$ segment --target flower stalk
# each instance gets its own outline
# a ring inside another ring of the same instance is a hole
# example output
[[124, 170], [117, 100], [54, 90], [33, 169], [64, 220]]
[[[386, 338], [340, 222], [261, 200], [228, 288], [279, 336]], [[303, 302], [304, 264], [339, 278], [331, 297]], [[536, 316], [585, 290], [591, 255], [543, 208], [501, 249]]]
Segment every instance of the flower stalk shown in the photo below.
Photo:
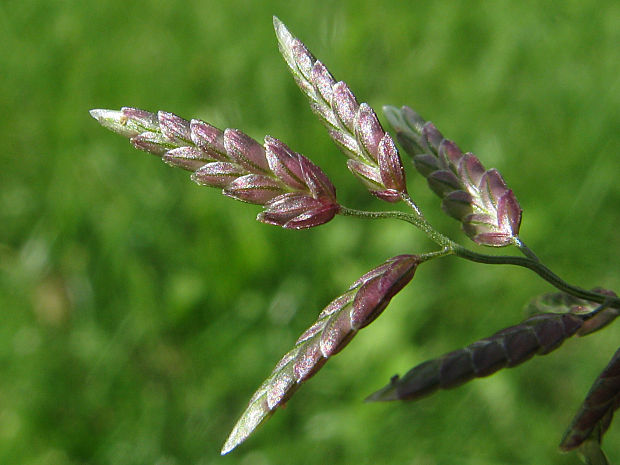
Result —
[[[440, 249], [430, 252], [395, 256], [356, 280], [349, 289], [325, 307], [313, 325], [305, 331], [253, 395], [221, 451], [225, 455], [248, 438], [253, 431], [288, 401], [299, 387], [318, 372], [328, 359], [342, 350], [361, 329], [369, 325], [382, 313], [394, 296], [410, 282], [421, 263], [447, 255], [486, 265], [511, 265], [529, 269], [560, 291], [535, 298], [528, 308], [537, 314], [468, 346], [420, 364], [369, 397], [369, 401], [415, 400], [441, 389], [448, 389], [553, 351], [568, 337], [589, 335], [611, 324], [620, 314], [620, 299], [614, 292], [600, 288], [589, 290], [567, 283], [546, 266], [519, 236], [523, 208], [496, 169], [486, 169], [474, 154], [465, 152], [409, 107], [384, 106], [384, 112], [404, 150], [411, 156], [414, 165], [441, 200], [443, 212], [460, 221], [467, 236], [479, 245], [495, 247], [516, 246], [524, 256], [482, 254], [469, 249], [437, 230], [426, 218], [408, 192], [404, 166], [393, 138], [384, 130], [374, 110], [366, 103], [360, 103], [346, 83], [337, 79], [279, 19], [273, 19], [279, 49], [296, 82], [337, 147], [347, 156], [347, 167], [375, 197], [391, 203], [404, 202], [414, 213], [395, 211], [363, 211], [338, 204], [335, 186], [318, 166], [277, 139], [267, 135], [261, 144], [237, 128], [221, 130], [199, 119], [186, 120], [170, 112], [153, 113], [127, 106], [118, 111], [98, 109], [89, 112], [102, 126], [129, 139], [134, 148], [154, 154], [170, 165], [191, 172], [191, 179], [199, 185], [222, 189], [223, 195], [264, 208], [256, 217], [259, 221], [289, 229], [305, 229], [328, 223], [337, 215], [367, 219], [395, 219], [407, 222], [424, 232]], [[600, 465], [608, 463], [599, 445], [620, 403], [620, 354], [618, 350], [594, 384], [560, 444], [563, 451], [579, 448], [590, 463]]]

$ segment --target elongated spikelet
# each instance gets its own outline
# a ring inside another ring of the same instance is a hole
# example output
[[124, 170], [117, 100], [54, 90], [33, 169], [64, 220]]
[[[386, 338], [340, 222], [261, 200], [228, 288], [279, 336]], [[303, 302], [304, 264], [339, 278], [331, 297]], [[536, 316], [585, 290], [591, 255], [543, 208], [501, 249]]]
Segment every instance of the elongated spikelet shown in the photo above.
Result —
[[499, 247], [513, 244], [517, 239], [521, 221], [522, 211], [514, 193], [509, 189], [500, 173], [494, 169], [486, 170], [476, 156], [471, 153], [463, 153], [455, 143], [443, 137], [433, 123], [425, 121], [409, 107], [404, 106], [400, 109], [392, 106], [384, 106], [384, 113], [397, 134], [397, 138], [407, 153], [412, 156], [414, 164], [420, 173], [427, 178], [429, 186], [442, 200], [442, 208], [447, 214], [460, 221], [466, 234], [475, 242], [482, 245]]
[[603, 436], [611, 424], [614, 412], [620, 405], [620, 349], [613, 356], [609, 363], [595, 381], [565, 434], [559, 447], [566, 452], [581, 446], [586, 440], [591, 439], [600, 444]]
[[565, 339], [575, 334], [583, 325], [583, 317], [569, 313], [567, 314], [543, 314], [532, 316], [518, 325], [504, 329], [487, 338], [475, 342], [467, 347], [446, 354], [439, 358], [427, 361], [415, 367], [401, 378], [395, 376], [387, 386], [368, 397], [369, 401], [415, 400], [432, 393], [439, 389], [447, 389], [459, 386], [475, 378], [488, 376], [503, 368], [516, 366], [528, 360], [535, 355], [544, 355], [559, 347]]
[[257, 217], [258, 221], [294, 229], [310, 228], [330, 221], [340, 209], [336, 199], [335, 188], [322, 170], [301, 154], [294, 152], [282, 142], [267, 135], [263, 145], [236, 129], [220, 130], [200, 120], [188, 121], [174, 114], [160, 111], [156, 114], [133, 108], [123, 108], [119, 111], [107, 110], [91, 110], [91, 114], [103, 126], [128, 138], [135, 147], [159, 156], [169, 165], [192, 171], [192, 180], [201, 185], [222, 188], [225, 195], [246, 202], [262, 205], [266, 208]]
[[347, 84], [343, 81], [337, 82], [324, 64], [317, 60], [302, 42], [291, 34], [287, 28], [278, 18], [274, 17], [273, 22], [281, 53], [294, 77], [295, 81], [308, 98], [311, 108], [327, 129], [333, 141], [349, 159], [347, 166], [372, 194], [388, 202], [398, 202], [406, 191], [405, 174], [398, 151], [390, 135], [384, 131], [373, 109], [366, 103], [359, 103]]
[[284, 404], [302, 384], [315, 374], [329, 358], [342, 350], [360, 329], [373, 322], [386, 307], [394, 295], [400, 291], [412, 278], [419, 263], [417, 255], [401, 255], [390, 259], [378, 267], [367, 273], [355, 282], [346, 293], [335, 299], [321, 312], [316, 322], [300, 336], [295, 345], [278, 363], [270, 375], [252, 397], [248, 406], [234, 427], [222, 450], [222, 455], [226, 454], [242, 442], [263, 422], [274, 413], [276, 408]]

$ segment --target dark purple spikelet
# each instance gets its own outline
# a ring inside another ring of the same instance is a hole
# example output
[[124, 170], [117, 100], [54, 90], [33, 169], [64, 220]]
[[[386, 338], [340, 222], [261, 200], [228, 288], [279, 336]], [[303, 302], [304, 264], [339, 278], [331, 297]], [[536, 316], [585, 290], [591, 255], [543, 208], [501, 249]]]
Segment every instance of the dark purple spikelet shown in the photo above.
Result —
[[156, 114], [133, 108], [124, 108], [120, 111], [104, 110], [92, 110], [91, 115], [107, 128], [129, 138], [134, 147], [160, 156], [166, 163], [192, 172], [191, 178], [198, 184], [222, 189], [224, 194], [235, 199], [264, 206], [265, 210], [256, 218], [266, 223], [294, 229], [310, 228], [330, 221], [340, 209], [336, 199], [336, 189], [323, 171], [304, 156], [293, 151], [279, 140], [266, 136], [264, 146], [237, 129], [227, 129], [223, 131], [200, 120], [189, 121], [171, 113], [161, 111]]
[[620, 406], [620, 350], [618, 350], [602, 373], [596, 379], [579, 410], [561, 441], [560, 448], [565, 451], [573, 450], [581, 445], [595, 434], [598, 443], [610, 425], [615, 410]]
[[488, 376], [505, 367], [513, 367], [526, 361], [536, 354], [544, 355], [559, 347], [565, 339], [577, 333], [583, 323], [583, 317], [572, 314], [549, 314], [534, 315], [519, 324], [502, 330], [487, 338], [475, 342], [467, 347], [448, 353], [439, 358], [427, 361], [413, 368], [401, 378], [394, 376], [388, 385], [368, 397], [369, 401], [415, 400], [430, 394], [439, 389], [448, 389], [458, 386], [475, 378]]
[[[357, 99], [346, 83], [336, 81], [322, 62], [317, 60], [302, 42], [291, 34], [283, 23], [274, 17], [274, 26], [278, 40], [280, 50], [298, 85], [308, 98], [312, 109], [326, 127], [330, 136], [340, 149], [354, 164], [348, 163], [349, 168], [376, 197], [389, 202], [398, 202], [407, 194], [404, 171], [397, 148], [389, 135], [383, 129], [373, 109], [366, 103], [358, 103]], [[370, 175], [359, 174], [365, 171], [374, 173]]]
[[399, 255], [388, 260], [378, 267], [365, 274], [352, 285], [347, 292], [335, 299], [320, 313], [316, 322], [298, 338], [294, 348], [279, 361], [269, 377], [253, 395], [248, 406], [233, 429], [222, 450], [222, 454], [226, 454], [242, 442], [264, 421], [289, 399], [302, 383], [309, 379], [324, 365], [328, 358], [338, 353], [350, 342], [358, 330], [370, 324], [386, 307], [395, 294], [399, 292], [412, 278], [419, 263], [419, 258], [414, 255]]
[[518, 237], [522, 214], [521, 208], [513, 192], [507, 186], [500, 173], [494, 169], [486, 170], [475, 155], [468, 153], [463, 153], [455, 143], [445, 138], [431, 122], [426, 122], [409, 107], [398, 108], [386, 105], [383, 111], [396, 132], [397, 138], [407, 153], [411, 155], [417, 170], [426, 177], [430, 188], [442, 199], [442, 208], [450, 216], [460, 221], [466, 234], [475, 242], [482, 245], [499, 247], [514, 244]]

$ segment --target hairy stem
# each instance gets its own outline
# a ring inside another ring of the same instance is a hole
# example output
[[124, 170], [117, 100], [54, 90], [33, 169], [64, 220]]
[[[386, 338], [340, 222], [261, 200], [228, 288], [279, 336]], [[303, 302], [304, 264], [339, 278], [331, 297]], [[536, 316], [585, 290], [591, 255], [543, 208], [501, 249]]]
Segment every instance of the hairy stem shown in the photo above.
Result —
[[[430, 239], [442, 247], [447, 248], [451, 251], [456, 244], [446, 236], [436, 231], [424, 217], [421, 213], [411, 214], [398, 211], [388, 211], [374, 212], [351, 209], [341, 205], [340, 211], [338, 213], [344, 216], [350, 216], [368, 219], [397, 219], [408, 222], [424, 232]], [[414, 203], [415, 208], [417, 208]]]
[[402, 196], [401, 197], [408, 206], [413, 209], [415, 213], [419, 218], [424, 219], [424, 216], [417, 204], [411, 198], [408, 194], [409, 193], [404, 193], [400, 195]]

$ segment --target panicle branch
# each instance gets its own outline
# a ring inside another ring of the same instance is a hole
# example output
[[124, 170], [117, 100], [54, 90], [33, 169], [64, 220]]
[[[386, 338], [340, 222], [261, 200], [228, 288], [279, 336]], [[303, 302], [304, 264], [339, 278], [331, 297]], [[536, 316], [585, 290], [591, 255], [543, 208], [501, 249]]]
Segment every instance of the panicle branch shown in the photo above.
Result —
[[500, 173], [494, 169], [485, 170], [478, 158], [472, 153], [463, 153], [453, 141], [444, 138], [433, 123], [425, 121], [409, 107], [404, 106], [400, 109], [392, 106], [384, 106], [384, 113], [397, 134], [397, 138], [406, 152], [412, 156], [414, 164], [419, 172], [426, 177], [430, 188], [442, 199], [442, 208], [450, 216], [460, 221], [466, 234], [475, 242], [482, 245], [500, 247], [516, 243], [521, 221], [522, 210], [513, 192], [509, 189]]
[[266, 135], [263, 146], [237, 129], [221, 130], [197, 119], [189, 121], [171, 113], [161, 111], [156, 114], [133, 108], [123, 108], [119, 111], [97, 109], [89, 112], [101, 125], [128, 138], [136, 148], [158, 155], [168, 164], [193, 172], [191, 178], [200, 185], [222, 188], [224, 194], [235, 199], [264, 206], [264, 211], [257, 216], [258, 221], [294, 229], [310, 228], [330, 221], [340, 209], [336, 199], [335, 188], [322, 170], [305, 157], [293, 151], [281, 141]]
[[389, 202], [397, 202], [407, 194], [404, 169], [397, 149], [390, 135], [384, 131], [373, 109], [366, 103], [359, 104], [355, 96], [345, 82], [335, 80], [323, 63], [317, 60], [302, 42], [291, 34], [286, 27], [278, 18], [274, 17], [273, 21], [281, 53], [294, 77], [296, 83], [309, 99], [311, 108], [327, 129], [333, 141], [349, 159], [347, 163], [348, 168], [365, 186], [376, 197]]
[[234, 427], [222, 450], [222, 455], [226, 454], [242, 442], [264, 421], [274, 413], [276, 408], [283, 405], [290, 398], [300, 385], [312, 376], [324, 365], [328, 358], [339, 352], [348, 344], [358, 331], [373, 322], [387, 306], [392, 298], [396, 294], [411, 280], [420, 261], [417, 255], [401, 255], [389, 259], [381, 265], [367, 273], [352, 284], [348, 291], [334, 300], [320, 313], [316, 322], [300, 336], [295, 345], [278, 363], [270, 375], [252, 397], [248, 406]]

